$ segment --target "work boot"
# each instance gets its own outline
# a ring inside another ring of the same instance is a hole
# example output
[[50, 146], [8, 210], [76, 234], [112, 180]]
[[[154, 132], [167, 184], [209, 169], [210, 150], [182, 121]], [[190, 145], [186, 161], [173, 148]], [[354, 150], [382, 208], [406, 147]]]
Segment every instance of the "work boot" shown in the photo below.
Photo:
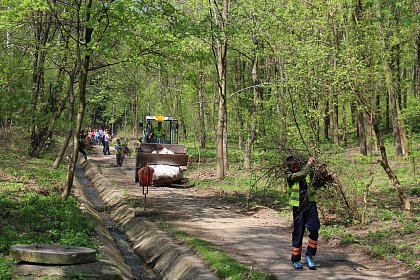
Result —
[[306, 256], [305, 258], [305, 262], [309, 269], [311, 270], [315, 270], [316, 268], [315, 264], [311, 256]]
[[296, 269], [302, 269], [303, 267], [302, 263], [299, 261], [297, 262], [292, 262], [292, 266]]

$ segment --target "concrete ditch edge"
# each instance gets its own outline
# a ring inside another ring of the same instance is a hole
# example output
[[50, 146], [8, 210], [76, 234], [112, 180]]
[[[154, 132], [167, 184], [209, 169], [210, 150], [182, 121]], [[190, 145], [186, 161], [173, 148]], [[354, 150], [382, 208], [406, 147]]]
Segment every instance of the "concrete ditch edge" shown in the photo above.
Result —
[[134, 278], [130, 268], [125, 262], [124, 258], [120, 253], [118, 248], [114, 242], [112, 237], [105, 225], [102, 219], [96, 211], [89, 201], [84, 195], [80, 181], [79, 181], [75, 175], [74, 185], [76, 188], [76, 194], [78, 198], [81, 203], [81, 210], [85, 212], [90, 218], [96, 222], [95, 230], [96, 234], [95, 236], [98, 241], [100, 245], [98, 250], [99, 254], [98, 259], [105, 259], [110, 266], [117, 270], [121, 272], [121, 279], [130, 279], [130, 280]]
[[110, 215], [114, 221], [123, 227], [131, 246], [135, 251], [143, 260], [147, 264], [164, 280], [197, 280], [204, 279], [208, 280], [219, 279], [198, 259], [194, 255], [191, 251], [176, 244], [169, 235], [150, 222], [143, 218], [135, 216], [137, 210], [127, 201], [127, 197], [123, 194], [121, 190], [117, 189], [100, 174], [99, 167], [88, 160], [82, 163], [86, 176], [90, 182], [91, 186], [96, 188], [100, 197], [110, 211]]

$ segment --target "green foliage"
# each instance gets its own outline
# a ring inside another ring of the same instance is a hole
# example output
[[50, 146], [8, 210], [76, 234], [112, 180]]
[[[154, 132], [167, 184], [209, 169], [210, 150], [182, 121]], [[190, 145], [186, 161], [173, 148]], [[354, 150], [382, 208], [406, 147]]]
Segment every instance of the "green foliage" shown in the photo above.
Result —
[[206, 147], [206, 149], [204, 150], [188, 143], [187, 142], [186, 148], [187, 146], [188, 154], [191, 156], [197, 157], [199, 156], [207, 158], [215, 158], [216, 155], [215, 148], [210, 146], [211, 147]]
[[14, 263], [14, 259], [6, 257], [2, 257], [1, 253], [0, 255], [0, 280], [10, 280], [11, 278], [11, 274]]

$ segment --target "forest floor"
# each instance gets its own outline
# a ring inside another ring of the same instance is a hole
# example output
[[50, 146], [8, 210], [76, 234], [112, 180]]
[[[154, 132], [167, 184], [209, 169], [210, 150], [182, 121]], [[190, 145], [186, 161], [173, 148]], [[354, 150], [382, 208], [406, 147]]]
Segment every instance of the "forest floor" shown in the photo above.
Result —
[[[158, 223], [168, 223], [176, 228], [212, 243], [242, 263], [254, 268], [272, 273], [279, 279], [295, 279], [305, 277], [312, 279], [420, 279], [419, 271], [410, 270], [398, 263], [392, 263], [370, 257], [368, 254], [350, 246], [343, 246], [334, 242], [328, 242], [320, 239], [318, 253], [315, 259], [317, 270], [310, 270], [306, 267], [302, 270], [294, 270], [290, 263], [292, 226], [290, 220], [281, 216], [273, 210], [262, 207], [246, 210], [234, 204], [227, 203], [219, 192], [208, 189], [189, 188], [185, 189], [165, 187], [150, 187], [147, 199], [147, 211], [152, 214], [148, 216], [150, 220]], [[142, 190], [134, 181], [134, 158], [128, 158], [121, 169], [116, 166], [115, 155], [103, 155], [99, 147], [95, 147], [88, 159], [98, 165], [103, 175], [111, 181], [113, 185], [128, 195], [134, 196], [139, 200], [144, 200]], [[304, 247], [307, 242], [304, 238]]]

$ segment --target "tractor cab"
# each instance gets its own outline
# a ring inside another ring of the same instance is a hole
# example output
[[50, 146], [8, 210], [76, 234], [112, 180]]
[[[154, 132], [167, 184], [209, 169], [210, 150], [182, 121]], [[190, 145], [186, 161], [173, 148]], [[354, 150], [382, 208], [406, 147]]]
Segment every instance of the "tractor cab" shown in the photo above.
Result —
[[156, 115], [158, 116], [146, 116], [145, 126], [142, 122], [140, 125], [144, 127], [143, 132], [143, 136], [142, 143], [174, 144], [178, 144], [178, 121], [170, 116]]

